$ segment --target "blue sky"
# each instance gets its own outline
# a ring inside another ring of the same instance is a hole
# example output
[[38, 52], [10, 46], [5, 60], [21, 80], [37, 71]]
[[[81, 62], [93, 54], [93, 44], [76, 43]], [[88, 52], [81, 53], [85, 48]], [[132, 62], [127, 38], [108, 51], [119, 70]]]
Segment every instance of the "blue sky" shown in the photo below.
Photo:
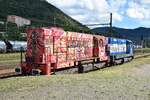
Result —
[[[93, 24], [104, 23], [108, 23], [109, 21], [109, 13], [112, 12], [113, 14], [113, 26], [124, 28], [130, 28], [145, 27], [149, 27], [150, 29], [150, 0], [46, 0], [50, 3], [60, 9], [65, 13], [67, 14], [76, 20], [83, 24]], [[89, 28], [93, 28], [95, 27], [91, 27]]]

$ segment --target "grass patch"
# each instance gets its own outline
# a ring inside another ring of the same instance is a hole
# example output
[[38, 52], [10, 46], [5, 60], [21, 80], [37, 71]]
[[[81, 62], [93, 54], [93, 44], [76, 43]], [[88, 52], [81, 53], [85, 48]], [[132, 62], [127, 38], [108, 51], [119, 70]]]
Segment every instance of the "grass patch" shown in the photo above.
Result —
[[146, 53], [150, 53], [150, 48], [145, 48], [141, 49], [135, 49], [134, 51], [135, 55], [141, 55]]
[[37, 88], [38, 86], [49, 85], [53, 85], [58, 83], [61, 82], [65, 84], [65, 83], [69, 84], [67, 83], [75, 84], [80, 82], [81, 81], [86, 81], [90, 79], [105, 79], [116, 78], [121, 76], [126, 76], [126, 73], [133, 68], [138, 67], [140, 65], [150, 63], [150, 57], [145, 58], [136, 60], [135, 60], [129, 63], [124, 63], [126, 64], [110, 67], [96, 71], [91, 72], [82, 74], [73, 74], [63, 75], [41, 76], [35, 76], [20, 77], [12, 78], [8, 79], [0, 80], [0, 91], [14, 90], [18, 88], [18, 89], [23, 88], [27, 88], [27, 86], [30, 90], [31, 86], [33, 88]]
[[[0, 54], [0, 69], [12, 68], [16, 68], [19, 64], [20, 62], [20, 53], [8, 53], [4, 54]], [[24, 59], [24, 54], [23, 57]]]
[[139, 76], [137, 77], [130, 75], [130, 71], [135, 68], [137, 68], [141, 65], [146, 64], [150, 64], [150, 57], [146, 57], [148, 58], [144, 58], [133, 60], [132, 62], [121, 65], [111, 67], [87, 73], [81, 74], [56, 75], [48, 76], [35, 76], [17, 77], [6, 79], [0, 80], [0, 98], [2, 98], [9, 99], [9, 97], [14, 97], [10, 100], [19, 100], [23, 98], [32, 99], [32, 100], [43, 99], [47, 98], [48, 99], [62, 99], [66, 100], [75, 99], [96, 99], [101, 100], [103, 97], [103, 100], [113, 100], [111, 99], [117, 100], [121, 99], [132, 100], [149, 100], [150, 98], [148, 97], [150, 93], [150, 80], [149, 76], [145, 77], [141, 77]]
[[20, 58], [20, 53], [8, 53], [6, 54], [0, 54], [0, 61], [15, 60], [19, 60]]

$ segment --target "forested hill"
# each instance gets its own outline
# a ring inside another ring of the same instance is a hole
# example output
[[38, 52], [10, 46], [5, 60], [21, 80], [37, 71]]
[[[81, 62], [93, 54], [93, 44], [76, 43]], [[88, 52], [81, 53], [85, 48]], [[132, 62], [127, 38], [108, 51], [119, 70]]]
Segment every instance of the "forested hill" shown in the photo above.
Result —
[[[49, 3], [45, 0], [0, 0], [0, 21], [4, 21], [5, 23], [7, 15], [15, 15], [23, 17], [31, 20], [32, 22], [32, 26], [36, 27], [37, 26], [53, 26], [54, 24], [54, 18], [55, 20], [56, 26], [59, 26], [65, 29], [65, 30], [74, 31], [88, 31], [88, 28], [84, 26], [64, 13], [60, 10]], [[13, 32], [14, 36], [13, 38], [14, 40], [17, 34], [14, 26], [16, 26], [13, 24], [9, 24], [8, 27], [8, 32], [11, 33]], [[4, 31], [5, 27], [5, 25], [0, 23], [0, 30], [3, 31]], [[19, 30], [22, 31], [22, 29]]]
[[[121, 28], [113, 27], [112, 36], [115, 37], [129, 39], [133, 41], [135, 42], [133, 43], [140, 44], [141, 44], [141, 40], [144, 40], [146, 45], [149, 45], [150, 47], [150, 28], [147, 28], [141, 27], [133, 29], [129, 29]], [[95, 28], [91, 30], [92, 32], [104, 35], [108, 35], [107, 34], [109, 30], [109, 27], [97, 27], [99, 28]]]

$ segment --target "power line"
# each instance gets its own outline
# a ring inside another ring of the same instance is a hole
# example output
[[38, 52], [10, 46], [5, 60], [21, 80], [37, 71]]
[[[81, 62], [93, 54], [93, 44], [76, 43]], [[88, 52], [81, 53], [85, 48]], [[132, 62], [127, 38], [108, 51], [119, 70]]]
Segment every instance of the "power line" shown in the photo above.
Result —
[[104, 23], [102, 24], [85, 24], [85, 26], [93, 26], [106, 25], [110, 25], [110, 23]]
[[111, 36], [112, 34], [112, 13], [110, 13], [110, 22], [109, 23], [105, 23], [93, 24], [85, 24], [85, 26], [94, 26], [105, 25], [109, 25], [109, 32]]
[[112, 13], [110, 13], [110, 28], [109, 33], [112, 34]]

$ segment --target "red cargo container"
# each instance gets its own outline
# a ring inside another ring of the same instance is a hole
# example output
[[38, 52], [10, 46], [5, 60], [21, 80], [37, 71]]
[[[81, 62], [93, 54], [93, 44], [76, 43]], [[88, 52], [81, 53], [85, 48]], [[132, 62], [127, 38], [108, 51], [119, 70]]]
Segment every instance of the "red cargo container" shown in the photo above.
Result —
[[76, 61], [85, 60], [93, 57], [93, 36], [88, 34], [79, 33], [73, 32], [66, 32], [63, 30], [59, 28], [38, 28], [34, 29], [31, 29], [27, 30], [27, 47], [26, 58], [26, 62], [22, 63], [22, 71], [26, 73], [32, 73], [32, 71], [36, 69], [40, 70], [42, 74], [46, 74], [47, 75], [51, 74], [51, 71], [55, 69], [56, 70], [57, 69], [69, 67], [74, 66], [74, 64]]

